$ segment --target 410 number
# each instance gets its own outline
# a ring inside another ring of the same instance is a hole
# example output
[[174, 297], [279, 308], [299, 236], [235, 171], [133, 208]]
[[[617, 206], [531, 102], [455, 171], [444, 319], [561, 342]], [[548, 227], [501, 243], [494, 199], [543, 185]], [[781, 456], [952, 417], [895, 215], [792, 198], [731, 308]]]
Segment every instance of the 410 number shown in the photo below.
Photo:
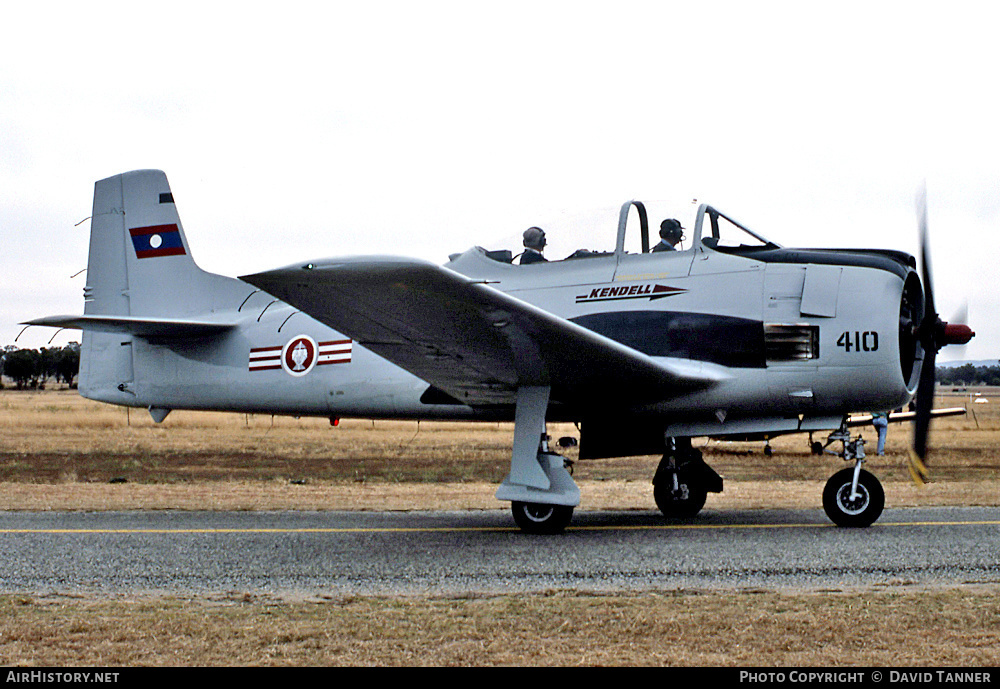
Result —
[[873, 352], [878, 350], [879, 344], [879, 337], [877, 331], [856, 331], [852, 332], [846, 331], [841, 334], [836, 343], [838, 347], [843, 347], [846, 352]]

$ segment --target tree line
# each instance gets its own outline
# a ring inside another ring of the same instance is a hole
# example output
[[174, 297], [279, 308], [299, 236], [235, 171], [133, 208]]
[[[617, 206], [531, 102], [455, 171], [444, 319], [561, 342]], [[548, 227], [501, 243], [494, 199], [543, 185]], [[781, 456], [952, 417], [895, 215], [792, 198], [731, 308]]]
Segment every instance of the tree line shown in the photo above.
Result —
[[0, 388], [6, 378], [18, 389], [43, 389], [49, 380], [75, 387], [75, 379], [79, 372], [80, 356], [80, 343], [72, 342], [63, 347], [45, 347], [38, 349], [22, 349], [12, 345], [5, 346], [0, 352]]
[[957, 367], [936, 367], [936, 380], [943, 385], [979, 385], [1000, 386], [1000, 365], [984, 366], [975, 366], [971, 364], [967, 364]]
[[[74, 387], [80, 364], [80, 343], [72, 342], [62, 347], [44, 347], [40, 349], [22, 349], [12, 345], [5, 346], [0, 352], [0, 388], [5, 377], [18, 389], [43, 389], [48, 380]], [[996, 366], [978, 366], [967, 364], [957, 367], [936, 367], [936, 381], [943, 385], [979, 385], [1000, 386], [1000, 361]]]

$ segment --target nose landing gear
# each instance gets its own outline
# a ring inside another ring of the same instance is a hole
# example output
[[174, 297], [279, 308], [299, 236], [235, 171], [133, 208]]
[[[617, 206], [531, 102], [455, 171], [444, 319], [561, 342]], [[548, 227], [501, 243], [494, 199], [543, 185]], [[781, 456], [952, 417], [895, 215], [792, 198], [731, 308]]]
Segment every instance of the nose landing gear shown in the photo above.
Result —
[[854, 461], [854, 467], [844, 469], [834, 474], [827, 483], [823, 492], [823, 507], [828, 517], [838, 526], [856, 528], [869, 526], [877, 520], [884, 509], [885, 497], [881, 484], [875, 476], [861, 467], [865, 458], [863, 437], [859, 436], [852, 440], [845, 425], [829, 436], [827, 446], [838, 441], [842, 442], [842, 450], [837, 453], [826, 450], [829, 454], [836, 454], [846, 461]]

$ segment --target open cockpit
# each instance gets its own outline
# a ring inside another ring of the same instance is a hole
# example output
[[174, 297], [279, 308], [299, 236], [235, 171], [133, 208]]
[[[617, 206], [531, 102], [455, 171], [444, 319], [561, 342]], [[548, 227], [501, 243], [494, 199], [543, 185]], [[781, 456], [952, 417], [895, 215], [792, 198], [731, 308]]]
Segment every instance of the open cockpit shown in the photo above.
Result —
[[[713, 252], [740, 255], [752, 255], [758, 252], [779, 249], [780, 245], [767, 239], [709, 205], [703, 203], [697, 210], [689, 242], [683, 233], [686, 228], [677, 220], [666, 218], [659, 227], [659, 238], [651, 234], [649, 216], [645, 203], [631, 199], [620, 206], [614, 246], [603, 249], [578, 248], [560, 258], [549, 257], [527, 265], [532, 272], [541, 266], [546, 270], [583, 260], [589, 261], [600, 260], [616, 264], [644, 255], [644, 262], [651, 260], [675, 262], [683, 257], [690, 261], [696, 253]], [[450, 261], [465, 264], [482, 260], [521, 267], [525, 265], [520, 249], [487, 249], [475, 247], [466, 252], [450, 255]], [[668, 243], [667, 234], [671, 227], [676, 234]]]

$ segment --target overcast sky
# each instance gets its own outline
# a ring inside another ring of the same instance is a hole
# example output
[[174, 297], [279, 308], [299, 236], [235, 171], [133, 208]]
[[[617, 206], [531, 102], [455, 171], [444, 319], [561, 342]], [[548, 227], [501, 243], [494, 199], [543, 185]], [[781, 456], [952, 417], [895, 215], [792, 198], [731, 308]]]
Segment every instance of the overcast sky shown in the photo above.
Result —
[[[91, 205], [94, 181], [133, 168], [160, 168], [167, 173], [194, 257], [204, 269], [236, 276], [304, 260], [347, 254], [392, 253], [445, 262], [448, 254], [479, 244], [495, 249], [535, 223], [548, 229], [551, 253], [594, 243], [568, 236], [576, 230], [613, 239], [618, 205], [629, 199], [655, 200], [690, 227], [698, 199], [786, 246], [876, 247], [918, 252], [914, 197], [926, 179], [938, 311], [948, 320], [966, 303], [977, 337], [961, 354], [945, 349], [940, 358], [996, 359], [1000, 354], [998, 263], [1000, 259], [1000, 110], [996, 74], [1000, 61], [1000, 10], [985, 2], [920, 3], [615, 2], [201, 2], [4, 4], [0, 61], [0, 345], [13, 342], [23, 319], [81, 311], [87, 249]], [[32, 327], [17, 342], [24, 347], [45, 346], [54, 331]], [[62, 331], [53, 345], [79, 338], [76, 331]]]

